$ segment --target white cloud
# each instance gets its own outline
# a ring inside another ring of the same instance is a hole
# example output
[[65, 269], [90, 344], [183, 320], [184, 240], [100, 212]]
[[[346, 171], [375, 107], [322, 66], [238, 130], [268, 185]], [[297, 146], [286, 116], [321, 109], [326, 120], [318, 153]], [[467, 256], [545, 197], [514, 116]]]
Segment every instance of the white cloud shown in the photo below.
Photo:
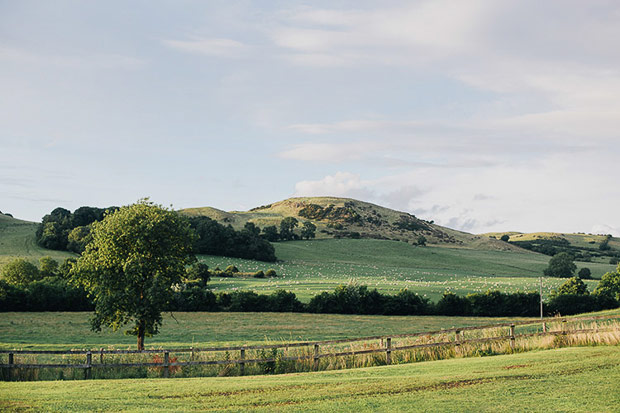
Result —
[[216, 57], [238, 58], [247, 55], [249, 48], [247, 45], [235, 40], [224, 38], [197, 38], [190, 40], [164, 40], [163, 44], [169, 47], [180, 51]]
[[305, 161], [336, 162], [340, 162], [363, 159], [365, 155], [379, 149], [382, 145], [379, 143], [359, 142], [353, 143], [340, 143], [336, 144], [322, 143], [307, 143], [296, 145], [293, 148], [285, 150], [279, 153], [278, 156], [284, 159], [300, 160]]
[[339, 172], [330, 176], [326, 176], [320, 180], [314, 181], [300, 181], [295, 186], [295, 196], [328, 196], [347, 197], [361, 199], [369, 199], [373, 197], [372, 191], [367, 188], [368, 182], [362, 181], [359, 175], [346, 172]]
[[508, 164], [473, 170], [458, 168], [435, 169], [422, 167], [411, 169], [399, 174], [368, 180], [359, 175], [346, 172], [340, 172], [315, 181], [303, 181], [296, 184], [296, 195], [330, 195], [352, 197], [363, 195], [361, 199], [408, 212], [448, 227], [476, 233], [513, 230], [528, 232], [537, 231], [619, 233], [620, 222], [617, 215], [600, 200], [617, 197], [616, 178], [613, 174], [601, 174], [599, 168], [587, 167], [597, 163], [603, 165], [613, 161], [614, 155], [586, 154], [564, 154], [551, 156], [536, 162]]
[[65, 54], [55, 54], [34, 52], [27, 49], [4, 46], [0, 45], [0, 61], [8, 61], [21, 64], [30, 65], [37, 65], [58, 67], [62, 69], [81, 69], [90, 67], [94, 68], [109, 69], [127, 69], [138, 68], [144, 65], [145, 61], [134, 56], [128, 56], [119, 54], [85, 53], [71, 55]]

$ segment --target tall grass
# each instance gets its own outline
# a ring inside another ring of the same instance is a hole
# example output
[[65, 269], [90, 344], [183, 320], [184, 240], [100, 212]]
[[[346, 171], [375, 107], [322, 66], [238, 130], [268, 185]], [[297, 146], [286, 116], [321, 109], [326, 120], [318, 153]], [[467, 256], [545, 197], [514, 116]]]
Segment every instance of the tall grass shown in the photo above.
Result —
[[[478, 357], [572, 346], [620, 345], [620, 322], [613, 320], [577, 321], [565, 323], [559, 320], [547, 324], [548, 335], [543, 335], [541, 325], [516, 326], [514, 344], [509, 340], [509, 327], [499, 327], [476, 330], [466, 330], [458, 334], [454, 332], [442, 332], [410, 337], [391, 338], [391, 364], [399, 364], [455, 358]], [[318, 361], [314, 361], [314, 350], [312, 346], [302, 347], [259, 349], [246, 349], [244, 359], [261, 361], [245, 363], [244, 369], [234, 361], [241, 359], [240, 351], [184, 352], [170, 353], [169, 377], [205, 377], [293, 373], [317, 370], [335, 370], [387, 365], [387, 342], [382, 339], [369, 340], [344, 343], [321, 344]], [[101, 365], [91, 369], [91, 379], [146, 378], [164, 377], [163, 366], [120, 367], [105, 366], [122, 363], [162, 363], [162, 353], [104, 354], [93, 352], [93, 364]], [[83, 379], [86, 375], [82, 368], [52, 368], [30, 369], [12, 369], [12, 379], [21, 381], [44, 380], [68, 380]], [[61, 364], [85, 364], [86, 356], [82, 354], [52, 355], [16, 354], [14, 362], [22, 364], [56, 363]], [[191, 365], [177, 366], [175, 362], [210, 362], [230, 360], [231, 364]], [[1, 369], [0, 380], [8, 380], [8, 369]], [[375, 351], [370, 353], [338, 355], [336, 353]], [[4, 354], [0, 356], [1, 363], [7, 363], [8, 355]], [[406, 346], [421, 346], [416, 348], [398, 349]], [[571, 333], [575, 330], [591, 330], [577, 333]], [[264, 344], [278, 345], [277, 341]], [[433, 347], [421, 347], [432, 343]]]

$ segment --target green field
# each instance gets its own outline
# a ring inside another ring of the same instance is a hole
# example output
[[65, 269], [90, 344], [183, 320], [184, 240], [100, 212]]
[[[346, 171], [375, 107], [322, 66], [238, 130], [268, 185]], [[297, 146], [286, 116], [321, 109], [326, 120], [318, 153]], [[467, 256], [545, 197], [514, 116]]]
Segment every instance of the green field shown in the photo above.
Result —
[[[548, 263], [549, 257], [523, 250], [484, 250], [430, 246], [424, 247], [413, 246], [405, 242], [367, 239], [325, 239], [309, 241], [295, 241], [275, 243], [278, 263], [269, 263], [224, 257], [204, 256], [198, 257], [213, 269], [217, 267], [222, 269], [233, 263], [244, 273], [274, 268], [279, 276], [275, 278], [259, 279], [248, 277], [226, 278], [214, 277], [209, 284], [214, 291], [233, 291], [239, 289], [250, 289], [260, 293], [267, 293], [280, 289], [293, 290], [302, 301], [309, 301], [312, 296], [324, 291], [331, 291], [339, 285], [351, 282], [366, 285], [386, 293], [396, 293], [405, 287], [435, 301], [446, 291], [464, 294], [492, 289], [509, 292], [538, 290], [539, 276]], [[16, 220], [0, 214], [0, 267], [16, 257], [25, 257], [35, 264], [41, 256], [49, 255], [60, 261], [75, 254], [44, 249], [36, 245], [34, 235], [37, 224]], [[602, 263], [577, 263], [579, 268], [590, 267], [594, 278], [600, 278], [605, 272], [615, 270], [614, 266]], [[566, 280], [545, 278], [543, 282], [543, 296], [547, 295]], [[596, 280], [586, 281], [591, 291], [598, 284]]]
[[15, 258], [24, 258], [30, 261], [34, 264], [38, 264], [39, 258], [49, 255], [61, 263], [65, 258], [76, 256], [72, 253], [45, 249], [38, 246], [35, 240], [35, 233], [38, 224], [26, 221], [14, 219], [0, 213], [0, 268]]
[[[437, 301], [446, 290], [461, 294], [497, 289], [506, 292], [539, 290], [539, 276], [550, 260], [548, 256], [525, 251], [500, 251], [437, 247], [416, 247], [403, 242], [380, 240], [368, 240], [334, 239], [330, 240], [298, 241], [275, 243], [276, 254], [280, 261], [273, 264], [225, 257], [201, 256], [200, 259], [211, 267], [223, 269], [232, 263], [242, 271], [251, 271], [275, 269], [279, 277], [271, 279], [239, 278], [224, 278], [216, 277], [209, 283], [215, 291], [233, 291], [237, 289], [251, 289], [258, 292], [268, 292], [280, 289], [294, 291], [302, 301], [307, 301], [313, 296], [323, 291], [331, 291], [338, 285], [353, 282], [366, 285], [384, 292], [394, 293], [406, 288]], [[591, 269], [594, 278], [600, 278], [605, 272], [615, 270], [614, 266], [607, 264], [578, 262], [578, 268], [587, 267]], [[543, 296], [563, 283], [563, 279], [543, 278]], [[597, 286], [598, 280], [586, 281], [591, 291]]]
[[491, 357], [456, 359], [348, 370], [266, 376], [176, 379], [142, 379], [47, 382], [0, 382], [0, 410], [29, 412], [40, 411], [63, 412], [70, 411], [135, 412], [212, 411], [354, 411], [465, 411], [495, 412], [536, 411], [575, 412], [616, 412], [620, 410], [618, 395], [620, 379], [620, 347], [614, 346], [565, 348]]
[[[147, 347], [161, 347], [218, 346], [228, 344], [262, 344], [266, 342], [285, 341], [325, 340], [428, 331], [454, 327], [490, 324], [516, 319], [510, 318], [422, 316], [374, 316], [282, 313], [216, 313], [194, 312], [190, 313], [174, 313], [174, 318], [167, 313], [160, 334], [146, 340]], [[0, 319], [0, 349], [32, 349], [47, 350], [56, 349], [116, 347], [135, 347], [135, 337], [106, 329], [99, 333], [92, 332], [88, 321], [90, 313], [45, 312], [41, 313], [3, 313]]]

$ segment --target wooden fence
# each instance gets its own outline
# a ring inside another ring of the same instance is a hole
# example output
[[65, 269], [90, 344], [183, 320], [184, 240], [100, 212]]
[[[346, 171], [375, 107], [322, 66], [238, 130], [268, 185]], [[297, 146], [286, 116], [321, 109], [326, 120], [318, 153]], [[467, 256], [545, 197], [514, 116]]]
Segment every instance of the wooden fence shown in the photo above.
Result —
[[[0, 350], [0, 354], [8, 354], [8, 363], [1, 363], [0, 368], [9, 370], [6, 376], [10, 380], [14, 369], [68, 368], [75, 369], [84, 369], [84, 379], [89, 379], [93, 368], [153, 367], [162, 368], [164, 377], [169, 377], [170, 369], [177, 366], [220, 365], [238, 365], [243, 376], [246, 364], [275, 362], [277, 358], [246, 358], [246, 350], [286, 349], [300, 347], [313, 348], [304, 355], [279, 357], [279, 360], [288, 361], [313, 360], [313, 368], [318, 369], [320, 358], [351, 356], [378, 353], [385, 353], [386, 363], [391, 364], [393, 351], [419, 349], [446, 346], [461, 346], [465, 344], [494, 342], [509, 339], [511, 348], [515, 350], [515, 342], [519, 338], [554, 335], [568, 335], [582, 333], [610, 331], [618, 328], [601, 328], [595, 323], [595, 328], [568, 330], [567, 322], [578, 322], [620, 319], [620, 315], [603, 316], [571, 318], [549, 318], [538, 320], [454, 328], [414, 333], [321, 341], [284, 343], [280, 344], [193, 348], [130, 350]], [[24, 364], [16, 362], [15, 356], [24, 354], [71, 355], [85, 355], [85, 362], [81, 364]], [[223, 360], [182, 361], [171, 361], [170, 353], [232, 352], [239, 352], [239, 358]], [[121, 363], [104, 363], [104, 355], [109, 354], [163, 354], [163, 362]], [[453, 339], [438, 342], [392, 346], [392, 339], [426, 336], [445, 334], [454, 333]], [[381, 345], [377, 348], [321, 353], [321, 346], [344, 344], [380, 340]], [[464, 333], [469, 331], [494, 329], [508, 328], [508, 335], [466, 339]], [[515, 327], [541, 325], [543, 330], [531, 333], [515, 334]], [[561, 329], [556, 331], [547, 330], [547, 323], [561, 323]], [[93, 362], [93, 356], [98, 357], [99, 362]]]

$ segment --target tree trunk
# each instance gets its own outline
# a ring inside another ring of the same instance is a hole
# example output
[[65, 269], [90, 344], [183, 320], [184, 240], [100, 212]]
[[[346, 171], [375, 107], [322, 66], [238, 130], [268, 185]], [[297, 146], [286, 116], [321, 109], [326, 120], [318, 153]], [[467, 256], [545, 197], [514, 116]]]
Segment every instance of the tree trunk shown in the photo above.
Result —
[[144, 323], [140, 322], [138, 326], [137, 339], [137, 347], [138, 351], [143, 351], [144, 349], [144, 344], [145, 330]]

